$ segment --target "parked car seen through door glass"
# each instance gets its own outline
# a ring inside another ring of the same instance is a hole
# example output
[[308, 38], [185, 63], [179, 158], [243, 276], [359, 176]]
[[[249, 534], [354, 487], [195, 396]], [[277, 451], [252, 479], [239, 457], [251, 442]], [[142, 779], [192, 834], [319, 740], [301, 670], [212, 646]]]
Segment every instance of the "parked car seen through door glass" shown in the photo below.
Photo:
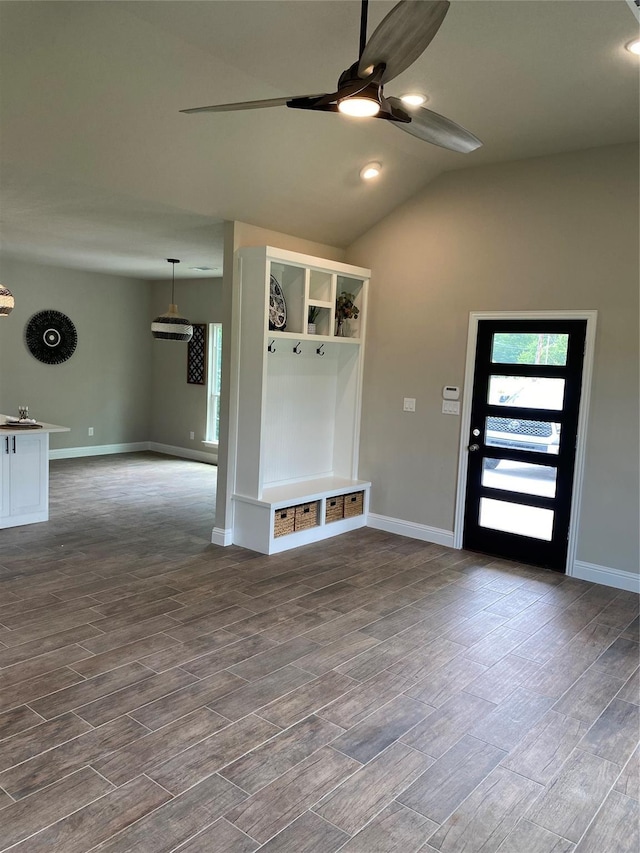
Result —
[[[560, 424], [528, 418], [514, 418], [490, 416], [486, 418], [485, 431], [485, 444], [489, 446], [534, 451], [550, 454], [558, 454], [560, 438]], [[491, 376], [489, 388], [489, 404], [522, 408], [532, 408], [558, 411], [562, 409], [564, 393], [564, 380], [555, 378], [509, 377]], [[488, 468], [497, 466], [500, 461], [496, 459], [486, 459]], [[520, 387], [513, 391], [515, 383]]]

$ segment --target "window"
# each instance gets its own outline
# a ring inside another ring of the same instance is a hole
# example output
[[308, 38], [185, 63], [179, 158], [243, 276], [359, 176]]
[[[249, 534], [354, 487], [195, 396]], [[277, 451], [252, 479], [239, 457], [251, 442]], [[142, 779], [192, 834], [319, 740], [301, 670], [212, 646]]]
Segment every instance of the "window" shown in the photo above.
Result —
[[206, 441], [217, 444], [219, 440], [220, 406], [221, 373], [222, 367], [222, 325], [218, 323], [209, 324], [208, 371], [207, 419], [206, 430]]

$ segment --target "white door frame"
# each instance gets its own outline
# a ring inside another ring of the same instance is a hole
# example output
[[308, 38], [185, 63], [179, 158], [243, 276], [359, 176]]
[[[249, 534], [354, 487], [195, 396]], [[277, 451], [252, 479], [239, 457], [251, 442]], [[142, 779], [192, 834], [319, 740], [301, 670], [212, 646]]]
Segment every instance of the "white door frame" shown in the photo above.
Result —
[[577, 438], [566, 568], [566, 575], [573, 576], [577, 543], [584, 471], [584, 460], [593, 366], [597, 311], [593, 310], [574, 311], [471, 312], [469, 322], [460, 440], [458, 474], [454, 528], [454, 548], [463, 548], [463, 538], [468, 460], [468, 439], [470, 428], [472, 400], [475, 371], [476, 348], [479, 320], [586, 320], [586, 334], [579, 416], [577, 428]]

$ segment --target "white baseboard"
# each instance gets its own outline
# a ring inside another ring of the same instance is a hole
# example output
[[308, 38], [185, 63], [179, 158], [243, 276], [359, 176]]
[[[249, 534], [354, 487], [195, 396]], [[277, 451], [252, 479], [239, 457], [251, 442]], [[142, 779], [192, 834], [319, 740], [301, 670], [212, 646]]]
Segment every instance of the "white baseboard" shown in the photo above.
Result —
[[574, 564], [571, 576], [579, 579], [637, 593], [640, 593], [640, 575], [626, 571], [576, 560]]
[[128, 443], [57, 449], [48, 451], [50, 460], [108, 455], [133, 452], [148, 451], [204, 462], [210, 464], [217, 464], [217, 453], [194, 450], [152, 442], [139, 442], [135, 443]]
[[147, 449], [153, 452], [204, 462], [210, 464], [217, 464], [217, 452], [209, 452], [168, 445], [154, 442], [148, 442]]
[[149, 442], [138, 442], [136, 443], [130, 443], [103, 445], [56, 449], [49, 451], [49, 460], [97, 456], [144, 451], [149, 449]]
[[213, 544], [225, 547], [232, 545], [233, 529], [227, 529], [213, 528], [211, 539], [212, 544]]
[[369, 512], [367, 518], [367, 526], [388, 532], [448, 547], [454, 548], [454, 532], [425, 525], [384, 516]]

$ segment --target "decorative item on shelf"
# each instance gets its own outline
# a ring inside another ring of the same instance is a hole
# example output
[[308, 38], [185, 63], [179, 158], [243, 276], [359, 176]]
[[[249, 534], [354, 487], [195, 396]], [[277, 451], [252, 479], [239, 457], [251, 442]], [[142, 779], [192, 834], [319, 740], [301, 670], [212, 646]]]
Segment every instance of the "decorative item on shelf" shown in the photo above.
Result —
[[193, 335], [188, 345], [187, 356], [187, 383], [197, 385], [206, 385], [206, 362], [207, 340], [207, 324], [193, 324]]
[[336, 328], [335, 335], [341, 337], [348, 337], [347, 328], [344, 321], [357, 319], [359, 313], [359, 309], [355, 304], [355, 295], [344, 291], [336, 298]]
[[15, 306], [15, 300], [10, 290], [4, 286], [0, 285], [0, 317], [9, 315]]
[[178, 308], [174, 301], [175, 279], [175, 264], [180, 263], [180, 260], [170, 258], [166, 261], [172, 265], [172, 280], [171, 303], [167, 312], [159, 316], [153, 320], [151, 327], [153, 337], [157, 339], [184, 341], [190, 341], [193, 334], [193, 330], [192, 323], [178, 314]]
[[308, 310], [308, 314], [307, 333], [310, 335], [315, 335], [317, 332], [316, 322], [319, 316], [320, 312], [320, 308], [317, 306], [309, 306]]
[[287, 310], [286, 303], [283, 291], [277, 279], [271, 273], [270, 278], [269, 305], [269, 331], [283, 331], [286, 329], [287, 315]]
[[77, 345], [77, 331], [72, 321], [64, 314], [55, 310], [43, 310], [33, 315], [26, 324], [25, 331], [25, 342], [30, 352], [36, 359], [45, 364], [56, 365], [63, 363], [73, 355]]

